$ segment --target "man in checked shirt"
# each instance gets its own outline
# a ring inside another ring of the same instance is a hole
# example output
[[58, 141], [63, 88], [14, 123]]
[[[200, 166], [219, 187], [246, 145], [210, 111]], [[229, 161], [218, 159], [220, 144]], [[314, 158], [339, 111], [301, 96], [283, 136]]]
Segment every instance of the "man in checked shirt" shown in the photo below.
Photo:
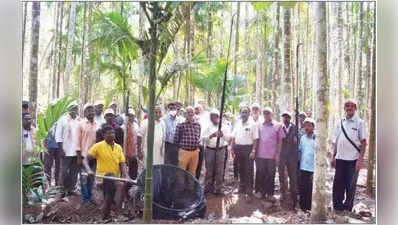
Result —
[[193, 107], [186, 107], [186, 121], [177, 125], [175, 134], [174, 139], [174, 143], [178, 145], [179, 149], [179, 167], [189, 171], [194, 177], [195, 175], [199, 158], [199, 144], [200, 140], [201, 128], [200, 124], [194, 121], [194, 111]]

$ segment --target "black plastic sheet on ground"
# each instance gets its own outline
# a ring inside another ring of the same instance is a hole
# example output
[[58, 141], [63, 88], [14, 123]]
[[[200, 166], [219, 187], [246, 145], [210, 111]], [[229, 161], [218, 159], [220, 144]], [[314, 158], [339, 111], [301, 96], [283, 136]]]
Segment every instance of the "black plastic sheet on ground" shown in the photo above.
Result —
[[[199, 217], [204, 218], [206, 211], [206, 200], [202, 189], [198, 180], [188, 172], [178, 167], [171, 165], [153, 165], [153, 188], [152, 186], [153, 194], [153, 219], [180, 220], [185, 220]], [[140, 175], [138, 179], [138, 189], [136, 199], [143, 199], [145, 187], [145, 175], [146, 171], [144, 170]]]

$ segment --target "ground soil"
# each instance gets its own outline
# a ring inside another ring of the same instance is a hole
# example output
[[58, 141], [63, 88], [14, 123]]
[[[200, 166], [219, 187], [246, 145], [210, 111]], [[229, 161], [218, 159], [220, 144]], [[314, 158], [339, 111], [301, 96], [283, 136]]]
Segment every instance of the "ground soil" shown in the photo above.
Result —
[[[302, 211], [296, 206], [296, 210], [288, 210], [285, 203], [280, 201], [279, 185], [278, 174], [276, 174], [276, 195], [277, 200], [274, 204], [261, 199], [251, 198], [250, 203], [245, 196], [236, 192], [238, 185], [233, 178], [233, 173], [232, 162], [230, 158], [227, 164], [227, 168], [225, 180], [225, 190], [229, 193], [224, 196], [217, 196], [210, 194], [206, 196], [207, 202], [207, 210], [205, 218], [200, 218], [187, 221], [172, 221], [156, 220], [152, 223], [166, 224], [164, 223], [274, 223], [311, 223], [310, 214]], [[81, 195], [73, 195], [63, 198], [50, 199], [47, 204], [34, 207], [24, 207], [24, 222], [27, 223], [143, 223], [142, 219], [138, 216], [133, 217], [131, 213], [135, 211], [127, 204], [124, 209], [116, 214], [112, 211], [112, 217], [108, 220], [102, 220], [100, 205], [96, 206], [92, 204], [80, 204]], [[375, 199], [370, 197], [366, 193], [366, 162], [365, 167], [361, 170], [358, 181], [357, 191], [354, 209], [355, 213], [349, 215], [339, 216], [335, 215], [331, 209], [332, 182], [334, 170], [328, 169], [327, 185], [328, 219], [327, 223], [375, 223]], [[97, 202], [101, 203], [101, 194], [95, 190], [94, 198]], [[203, 185], [205, 169], [203, 169], [200, 181]]]

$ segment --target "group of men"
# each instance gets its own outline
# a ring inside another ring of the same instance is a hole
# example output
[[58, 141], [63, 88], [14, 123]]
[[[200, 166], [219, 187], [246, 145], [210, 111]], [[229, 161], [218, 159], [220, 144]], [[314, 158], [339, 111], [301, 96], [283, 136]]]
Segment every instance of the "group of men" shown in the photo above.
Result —
[[[229, 156], [233, 156], [234, 177], [239, 186], [237, 192], [243, 194], [249, 203], [254, 197], [275, 203], [275, 175], [278, 170], [280, 184], [281, 200], [287, 202], [290, 209], [295, 209], [298, 200], [301, 209], [306, 211], [311, 209], [312, 181], [316, 148], [314, 131], [316, 122], [304, 113], [299, 113], [299, 128], [291, 122], [292, 115], [286, 111], [281, 114], [281, 123], [276, 120], [273, 110], [269, 107], [261, 108], [259, 104], [240, 104], [239, 115], [235, 118], [228, 112], [221, 118], [218, 109], [207, 110], [204, 101], [200, 100], [194, 107], [190, 106], [183, 108], [179, 102], [170, 102], [166, 108], [167, 113], [163, 115], [161, 105], [156, 105], [155, 110], [153, 157], [153, 164], [170, 164], [187, 170], [199, 180], [204, 163], [205, 171], [204, 194], [225, 195], [224, 182], [226, 164]], [[109, 216], [111, 206], [114, 201], [118, 210], [127, 192], [126, 183], [117, 183], [113, 189], [106, 188], [106, 180], [95, 178], [94, 174], [122, 177], [128, 180], [137, 179], [139, 162], [146, 168], [148, 119], [139, 121], [133, 109], [129, 109], [126, 115], [117, 114], [117, 104], [113, 103], [103, 112], [104, 103], [100, 102], [84, 105], [82, 118], [78, 117], [78, 104], [70, 104], [68, 113], [57, 122], [52, 131], [55, 141], [47, 141], [43, 144], [49, 150], [44, 157], [46, 172], [51, 176], [51, 169], [55, 161], [55, 184], [64, 187], [65, 195], [75, 194], [79, 170], [84, 169], [88, 176], [80, 175], [81, 193], [83, 203], [99, 204], [92, 199], [92, 190], [95, 184], [103, 190], [104, 198], [102, 209], [105, 217]], [[349, 99], [344, 106], [346, 115], [336, 126], [332, 164], [336, 169], [333, 187], [333, 204], [335, 211], [352, 210], [357, 174], [361, 167], [366, 146], [366, 133], [364, 123], [356, 113], [357, 103]], [[23, 112], [23, 163], [26, 164], [35, 143], [31, 115], [27, 112]]]

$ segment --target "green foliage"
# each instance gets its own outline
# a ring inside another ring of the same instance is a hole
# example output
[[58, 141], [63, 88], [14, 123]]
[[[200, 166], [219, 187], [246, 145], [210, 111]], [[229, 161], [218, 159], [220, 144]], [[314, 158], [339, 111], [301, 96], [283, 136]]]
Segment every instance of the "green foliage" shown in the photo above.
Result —
[[23, 199], [25, 203], [28, 203], [28, 198], [29, 194], [30, 194], [36, 197], [41, 202], [43, 198], [42, 191], [40, 194], [40, 189], [42, 190], [42, 186], [46, 181], [47, 178], [42, 165], [41, 162], [37, 164], [36, 163], [29, 165], [23, 168], [22, 177], [22, 187]]
[[251, 4], [256, 12], [262, 12], [268, 8], [273, 2], [251, 2]]
[[298, 2], [283, 1], [285, 2], [279, 2], [279, 4], [281, 7], [288, 8], [295, 8], [295, 7], [297, 3]]

